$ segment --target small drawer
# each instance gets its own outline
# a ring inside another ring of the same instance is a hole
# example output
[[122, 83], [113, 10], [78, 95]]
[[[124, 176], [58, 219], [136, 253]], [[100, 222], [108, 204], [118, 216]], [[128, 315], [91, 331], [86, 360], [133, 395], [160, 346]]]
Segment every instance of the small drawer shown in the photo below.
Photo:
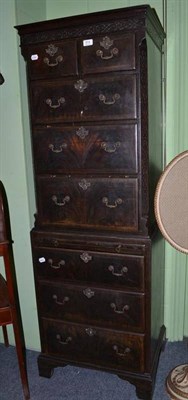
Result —
[[110, 230], [134, 231], [138, 230], [138, 178], [108, 178], [78, 177], [70, 176], [64, 177], [52, 176], [50, 177], [40, 177], [37, 181], [38, 205], [38, 222], [41, 224], [52, 224], [70, 227], [80, 227]]
[[137, 138], [137, 125], [130, 125], [119, 125], [89, 126], [91, 125], [68, 127], [49, 127], [41, 129], [34, 129], [33, 138], [33, 145], [35, 157], [35, 165], [37, 173], [57, 173], [77, 171], [86, 171], [101, 173], [138, 173]]
[[47, 354], [63, 357], [63, 361], [81, 363], [86, 366], [100, 366], [108, 369], [115, 370], [119, 369], [132, 372], [137, 372], [141, 373], [145, 371], [144, 352], [144, 343], [145, 339], [144, 335], [133, 334], [126, 334], [128, 333], [107, 330], [96, 327], [85, 325], [71, 324], [58, 322], [46, 319], [41, 319], [45, 334], [45, 346]]
[[76, 41], [66, 40], [68, 41], [53, 42], [55, 41], [42, 44], [38, 44], [32, 45], [27, 47], [26, 52], [26, 60], [27, 62], [29, 75], [31, 79], [42, 78], [51, 78], [56, 77], [78, 75], [77, 56], [77, 46]]
[[145, 257], [143, 256], [128, 255], [104, 254], [99, 252], [70, 250], [62, 249], [60, 250], [40, 248], [33, 248], [35, 270], [36, 276], [41, 279], [65, 282], [64, 281], [90, 282], [106, 285], [110, 284], [112, 288], [124, 286], [123, 288], [133, 291], [144, 291], [144, 269]]
[[132, 330], [136, 332], [144, 332], [145, 324], [144, 306], [145, 302], [144, 294], [133, 294], [122, 291], [99, 289], [91, 286], [72, 285], [58, 284], [39, 282], [39, 299], [41, 315], [48, 317], [81, 323], [85, 323], [85, 321], [90, 324], [111, 328], [124, 330]]
[[86, 74], [91, 73], [98, 73], [110, 71], [124, 70], [128, 70], [135, 69], [135, 34], [130, 33], [119, 36], [111, 34], [82, 40], [81, 45], [81, 64], [82, 72]]

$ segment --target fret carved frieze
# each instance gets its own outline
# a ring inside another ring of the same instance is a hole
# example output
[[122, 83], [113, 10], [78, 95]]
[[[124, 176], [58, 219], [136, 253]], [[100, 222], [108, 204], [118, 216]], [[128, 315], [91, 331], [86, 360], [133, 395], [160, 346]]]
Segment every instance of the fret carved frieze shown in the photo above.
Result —
[[41, 32], [34, 32], [31, 34], [26, 34], [21, 37], [21, 41], [22, 45], [27, 45], [25, 44], [44, 42], [49, 41], [58, 40], [76, 37], [80, 37], [92, 35], [110, 33], [118, 31], [118, 32], [122, 31], [133, 30], [139, 29], [145, 26], [145, 18], [141, 19], [136, 17], [135, 18], [131, 18], [108, 22], [102, 23], [98, 23], [91, 25], [85, 25], [77, 27], [73, 27], [64, 29], [63, 28], [54, 30], [50, 30]]

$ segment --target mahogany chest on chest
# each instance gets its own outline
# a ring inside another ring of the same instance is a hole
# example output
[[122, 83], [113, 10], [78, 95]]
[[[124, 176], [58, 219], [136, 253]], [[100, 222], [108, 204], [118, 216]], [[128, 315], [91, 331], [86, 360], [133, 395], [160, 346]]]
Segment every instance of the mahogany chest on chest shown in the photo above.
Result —
[[164, 33], [155, 11], [148, 6], [140, 6], [30, 24], [17, 27], [21, 40], [21, 50], [26, 62], [30, 112], [37, 211], [35, 225], [31, 233], [36, 293], [41, 341], [41, 353], [38, 358], [39, 374], [50, 378], [53, 368], [70, 364], [112, 372], [134, 384], [139, 399], [152, 399], [156, 370], [165, 332], [163, 316], [164, 245], [157, 232], [153, 209], [153, 196], [156, 183], [162, 168], [162, 49]]

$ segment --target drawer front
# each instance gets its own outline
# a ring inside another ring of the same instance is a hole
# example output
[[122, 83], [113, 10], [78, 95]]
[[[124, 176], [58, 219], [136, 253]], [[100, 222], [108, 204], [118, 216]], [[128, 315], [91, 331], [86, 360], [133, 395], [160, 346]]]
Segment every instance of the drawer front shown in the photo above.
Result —
[[80, 119], [80, 94], [74, 87], [75, 80], [65, 80], [49, 81], [41, 81], [39, 82], [35, 81], [31, 83], [31, 97], [32, 101], [31, 108], [32, 118], [34, 123], [47, 123], [66, 121], [71, 121], [74, 119]]
[[37, 173], [58, 173], [70, 171], [86, 170], [93, 171], [97, 171], [97, 173], [112, 173], [116, 172], [129, 173], [138, 173], [137, 140], [137, 125], [126, 125], [94, 126], [84, 125], [86, 126], [62, 127], [52, 127], [40, 129], [35, 129], [33, 135], [33, 143], [36, 169]]
[[125, 75], [121, 77], [115, 77], [113, 76], [101, 78], [88, 78], [84, 80], [63, 80], [51, 81], [31, 82], [32, 111], [33, 121], [36, 123], [45, 123], [60, 122], [76, 120], [81, 121], [94, 121], [98, 119], [103, 120], [135, 119], [137, 116], [136, 91], [136, 75]]
[[86, 322], [89, 324], [99, 324], [104, 327], [120, 329], [129, 329], [136, 331], [143, 332], [145, 327], [144, 306], [144, 294], [132, 294], [121, 291], [116, 291], [100, 289], [86, 286], [66, 285], [59, 284], [39, 283], [39, 302], [42, 316], [82, 323]]
[[42, 177], [38, 179], [38, 216], [40, 224], [55, 224], [64, 225], [68, 227], [84, 227], [100, 229], [105, 229], [129, 231], [136, 231], [138, 228], [138, 206], [137, 202], [138, 196], [138, 182], [136, 178], [121, 178], [117, 179], [113, 178], [96, 178], [90, 177], [85, 178], [77, 177], [52, 177], [50, 178]]
[[38, 248], [33, 250], [34, 255], [35, 271], [38, 278], [41, 279], [57, 281], [71, 281], [90, 282], [104, 284], [110, 284], [113, 289], [113, 287], [122, 286], [127, 289], [134, 291], [144, 291], [144, 256], [138, 256], [128, 255], [118, 256], [115, 254], [106, 254], [80, 250], [81, 251], [63, 249], [59, 250], [40, 248]]
[[90, 326], [64, 323], [43, 319], [43, 325], [45, 332], [46, 351], [48, 354], [62, 356], [64, 360], [76, 362], [76, 363], [81, 362], [89, 365], [106, 367], [108, 369], [117, 369], [136, 372], [144, 372], [145, 365], [144, 360], [144, 335], [128, 334], [120, 332], [115, 332]]
[[127, 34], [120, 36], [116, 36], [112, 34], [112, 35], [101, 36], [89, 39], [83, 40], [81, 44], [81, 65], [83, 73], [94, 73], [111, 71], [124, 70], [135, 69], [135, 34]]
[[127, 237], [122, 240], [122, 237], [107, 236], [99, 235], [99, 233], [89, 233], [84, 231], [74, 232], [74, 236], [72, 231], [58, 231], [54, 232], [45, 230], [39, 230], [35, 227], [31, 232], [32, 241], [33, 247], [40, 247], [51, 248], [55, 250], [61, 250], [65, 248], [71, 250], [69, 251], [83, 249], [83, 251], [88, 252], [92, 252], [109, 253], [110, 255], [113, 253], [117, 256], [125, 255], [138, 256], [143, 256], [148, 257], [148, 244], [147, 237], [145, 241], [143, 238], [139, 239], [137, 237], [133, 238]]
[[67, 40], [67, 41], [54, 42], [50, 42], [43, 44], [37, 44], [29, 46], [26, 50], [26, 56], [29, 74], [31, 79], [40, 78], [50, 78], [63, 76], [74, 75], [78, 74], [77, 57], [77, 48], [76, 41]]
[[82, 109], [81, 113], [83, 122], [89, 120], [94, 121], [98, 119], [103, 120], [112, 120], [129, 119], [133, 119], [137, 118], [137, 110], [136, 87], [136, 74], [132, 75], [112, 76], [108, 76], [96, 78], [88, 78], [83, 81], [87, 84], [87, 89], [83, 91], [82, 98]]

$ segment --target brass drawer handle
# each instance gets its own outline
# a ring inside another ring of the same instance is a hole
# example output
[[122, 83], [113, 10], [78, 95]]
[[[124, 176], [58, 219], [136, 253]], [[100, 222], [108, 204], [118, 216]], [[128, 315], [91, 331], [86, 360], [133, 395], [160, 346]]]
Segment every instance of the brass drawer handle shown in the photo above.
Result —
[[63, 206], [70, 201], [70, 196], [66, 196], [64, 197], [62, 202], [58, 202], [57, 197], [58, 196], [54, 195], [52, 197], [52, 201], [58, 206]]
[[[56, 58], [56, 59], [55, 63], [50, 63], [50, 61], [48, 57], [45, 57], [43, 60], [43, 62], [47, 64], [48, 66], [53, 67], [59, 65], [57, 64], [63, 61], [63, 57], [62, 55], [58, 55]], [[59, 49], [58, 47], [57, 47], [53, 44], [49, 44], [47, 48], [46, 47], [45, 52], [51, 56], [52, 57], [56, 54]]]
[[[119, 51], [117, 48], [114, 48], [110, 50], [110, 55], [103, 56], [105, 55], [102, 54], [104, 54], [102, 50], [97, 50], [96, 53], [97, 56], [101, 57], [101, 59], [107, 60], [113, 58], [113, 56], [118, 55]], [[113, 45], [114, 41], [107, 36], [105, 36], [101, 42], [100, 40], [100, 46], [104, 48], [106, 51], [109, 50], [112, 45]]]
[[108, 268], [109, 271], [113, 273], [111, 274], [117, 277], [121, 277], [126, 273], [128, 272], [128, 268], [126, 267], [122, 267], [121, 271], [120, 273], [114, 272], [115, 269], [113, 265], [110, 265]]
[[122, 357], [126, 357], [131, 351], [132, 350], [128, 347], [125, 348], [124, 352], [120, 352], [118, 349], [118, 347], [119, 346], [115, 345], [114, 344], [113, 349], [116, 353], [118, 356]]
[[81, 79], [77, 81], [74, 85], [75, 89], [79, 91], [81, 93], [85, 92], [84, 91], [88, 86], [87, 82], [86, 82]]
[[91, 256], [86, 252], [82, 253], [80, 256], [81, 260], [85, 262], [86, 263], [87, 263], [92, 260], [92, 256]]
[[88, 335], [89, 336], [91, 337], [95, 335], [96, 334], [96, 330], [95, 330], [92, 328], [86, 328], [85, 331]]
[[63, 345], [66, 345], [72, 341], [72, 337], [70, 336], [69, 336], [64, 340], [66, 341], [63, 341], [61, 335], [59, 334], [57, 334], [56, 337], [59, 343]]
[[51, 108], [55, 109], [60, 107], [62, 103], [63, 104], [65, 103], [65, 99], [66, 98], [62, 97], [57, 100], [58, 104], [51, 104], [53, 103], [51, 99], [50, 98], [46, 99], [46, 104]]
[[115, 200], [114, 204], [109, 204], [109, 201], [107, 197], [103, 197], [102, 200], [102, 201], [105, 205], [106, 207], [111, 208], [116, 208], [119, 204], [120, 206], [123, 202], [124, 201], [120, 198], [119, 198]]
[[87, 288], [83, 290], [83, 294], [89, 299], [93, 297], [95, 294], [96, 293], [89, 288]]
[[52, 144], [48, 144], [50, 145], [48, 146], [50, 150], [54, 153], [59, 153], [63, 151], [63, 149], [66, 149], [67, 148], [67, 144], [65, 143], [62, 144], [58, 146], [60, 147], [56, 148], [56, 146]]
[[58, 299], [57, 295], [53, 294], [52, 297], [55, 303], [59, 305], [63, 305], [70, 300], [69, 297], [65, 296], [63, 299], [63, 301], [58, 301]]
[[110, 305], [114, 312], [118, 314], [123, 314], [126, 312], [124, 311], [129, 311], [130, 308], [129, 305], [125, 305], [122, 310], [117, 310], [117, 307], [115, 303], [111, 303]]
[[101, 144], [101, 148], [105, 150], [106, 152], [110, 153], [114, 153], [117, 149], [118, 148], [120, 147], [120, 142], [117, 142], [113, 144], [105, 142], [102, 142]]
[[114, 48], [110, 50], [110, 55], [108, 55], [104, 56], [104, 52], [102, 50], [98, 50], [96, 51], [96, 55], [100, 57], [101, 59], [106, 60], [112, 59], [113, 57], [118, 55], [119, 54], [119, 50], [116, 48]]
[[116, 101], [120, 99], [120, 95], [118, 93], [114, 93], [116, 94], [112, 95], [112, 100], [108, 100], [106, 96], [102, 94], [99, 95], [99, 100], [106, 105], [111, 105], [115, 104]]
[[50, 63], [50, 62], [49, 58], [45, 57], [43, 60], [43, 62], [49, 66], [50, 67], [54, 67], [56, 66], [63, 61], [63, 59], [62, 55], [58, 55], [60, 56], [57, 56], [55, 60], [57, 60], [53, 63]]
[[48, 262], [51, 268], [55, 269], [59, 269], [63, 266], [65, 265], [65, 261], [64, 260], [60, 260], [57, 265], [55, 265], [53, 264], [53, 260], [52, 259], [48, 259]]

